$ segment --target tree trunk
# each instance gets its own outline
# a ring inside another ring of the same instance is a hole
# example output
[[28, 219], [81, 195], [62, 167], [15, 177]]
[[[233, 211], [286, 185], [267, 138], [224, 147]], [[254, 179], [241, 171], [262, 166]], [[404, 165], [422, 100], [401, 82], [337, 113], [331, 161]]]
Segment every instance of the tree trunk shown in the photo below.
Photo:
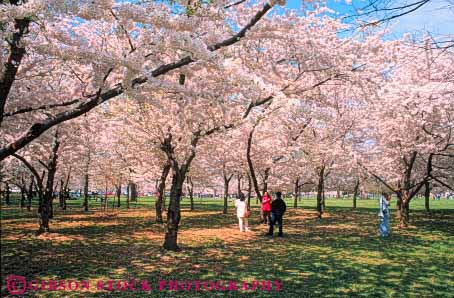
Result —
[[46, 193], [43, 198], [41, 205], [41, 212], [39, 218], [39, 229], [37, 233], [38, 235], [42, 233], [49, 232], [49, 228], [50, 210], [50, 199], [51, 201], [50, 193], [48, 194]]
[[268, 191], [268, 180], [269, 176], [270, 168], [266, 168], [264, 172], [263, 185], [263, 192], [261, 193], [264, 193]]
[[121, 204], [121, 183], [118, 183], [120, 184], [116, 186], [116, 190], [117, 204], [117, 208], [120, 208]]
[[21, 194], [20, 207], [22, 210], [25, 206], [25, 202], [26, 196], [25, 191], [26, 193], [25, 188], [25, 186], [21, 186], [20, 189]]
[[228, 177], [225, 173], [225, 171], [223, 171], [224, 187], [224, 195], [223, 210], [223, 214], [227, 214], [228, 204], [229, 186], [229, 184], [233, 176], [233, 174], [232, 174], [229, 176]]
[[155, 190], [158, 191], [159, 179], [155, 179]]
[[156, 222], [161, 223], [163, 223], [162, 212], [165, 208], [164, 202], [165, 200], [165, 186], [166, 180], [171, 168], [171, 166], [170, 162], [166, 162], [163, 167], [161, 175], [158, 186], [158, 197], [155, 204], [156, 216]]
[[[14, 32], [11, 39], [8, 39], [9, 49], [9, 55], [6, 61], [2, 66], [2, 71], [0, 75], [0, 127], [3, 120], [4, 111], [10, 90], [16, 78], [17, 71], [26, 52], [25, 46], [21, 42], [24, 35], [28, 33], [28, 30], [30, 22], [30, 18], [25, 18], [21, 19], [14, 19]], [[12, 4], [18, 5], [17, 4], [18, 1], [8, 1]], [[3, 4], [4, 1], [0, 2]]]
[[62, 210], [66, 210], [67, 206], [67, 199], [68, 199], [70, 195], [69, 194], [69, 189], [68, 187], [71, 175], [71, 170], [72, 168], [70, 167], [67, 174], [65, 181], [63, 191], [64, 189], [64, 194], [62, 204]]
[[32, 175], [31, 174], [30, 181], [31, 179], [30, 184], [27, 193], [27, 197], [28, 201], [27, 206], [27, 211], [31, 211], [31, 207], [33, 195], [34, 191], [33, 192], [34, 182], [34, 176]]
[[353, 198], [353, 209], [356, 209], [357, 205], [357, 199], [359, 188], [360, 183], [359, 179], [357, 179], [355, 184]]
[[88, 197], [89, 181], [89, 177], [88, 173], [85, 173], [84, 178], [84, 187], [83, 191], [84, 195], [84, 201], [83, 205], [84, 207], [84, 211], [88, 211]]
[[188, 192], [190, 200], [190, 210], [193, 211], [194, 211], [194, 207], [193, 190], [193, 182], [190, 176], [187, 177], [188, 187]]
[[299, 177], [297, 177], [294, 184], [294, 206], [293, 206], [296, 210], [298, 206], [299, 189]]
[[262, 195], [260, 191], [257, 179], [255, 173], [251, 156], [251, 152], [253, 136], [255, 129], [255, 125], [254, 127], [250, 132], [248, 136], [247, 150], [246, 154], [249, 171], [249, 174], [253, 184], [256, 195], [256, 199], [257, 203], [262, 200]]
[[322, 215], [324, 211], [324, 172], [325, 168], [326, 167], [322, 166], [319, 173], [319, 179], [317, 187], [317, 204], [318, 218], [322, 219]]
[[401, 211], [402, 199], [402, 195], [400, 194], [397, 195], [396, 207], [398, 211], [397, 213], [396, 211], [396, 216], [399, 220], [401, 217]]
[[126, 208], [129, 209], [130, 207], [130, 182], [128, 182], [127, 188], [126, 203]]
[[174, 167], [172, 175], [172, 183], [171, 187], [170, 196], [169, 207], [167, 213], [167, 230], [165, 236], [165, 240], [163, 245], [164, 249], [175, 251], [179, 250], [177, 243], [178, 230], [181, 217], [180, 210], [180, 203], [185, 173], [181, 170]]
[[63, 198], [63, 206], [62, 210], [66, 210], [66, 208], [68, 205], [66, 203], [69, 198], [69, 189], [66, 189], [65, 194], [65, 196]]
[[60, 183], [59, 200], [59, 207], [62, 208], [63, 208], [63, 202], [65, 193], [64, 192], [64, 183], [63, 179], [60, 179]]
[[[168, 159], [171, 163], [172, 171], [172, 181], [169, 206], [167, 214], [167, 228], [165, 236], [165, 240], [163, 246], [164, 249], [175, 251], [179, 249], [177, 242], [178, 229], [181, 216], [180, 211], [180, 206], [183, 183], [184, 183], [186, 174], [189, 170], [191, 163], [195, 156], [197, 144], [202, 135], [202, 131], [200, 130], [193, 133], [191, 139], [191, 150], [185, 161], [180, 167], [175, 156], [174, 148], [171, 143], [172, 138], [172, 134], [168, 133], [166, 137], [168, 141], [161, 145], [161, 150], [166, 154]], [[209, 133], [205, 131], [204, 136], [206, 136], [217, 131], [217, 129], [212, 129]]]
[[39, 228], [37, 234], [49, 232], [49, 221], [52, 215], [52, 206], [54, 187], [54, 180], [57, 167], [58, 154], [58, 150], [60, 145], [58, 138], [58, 130], [56, 130], [52, 147], [52, 150], [47, 167], [48, 170], [47, 175], [47, 181], [45, 190], [41, 202], [41, 211], [39, 214]]
[[425, 208], [426, 212], [430, 212], [430, 194], [431, 190], [430, 183], [431, 182], [427, 181], [425, 183], [425, 194], [424, 192], [425, 198]]
[[229, 183], [229, 182], [224, 176], [224, 190], [223, 207], [223, 214], [227, 214], [228, 202]]
[[[38, 185], [35, 185], [35, 191], [38, 195], [38, 213], [41, 213], [41, 209], [43, 197], [43, 191], [44, 191], [43, 189], [39, 189]], [[43, 176], [44, 178], [44, 175]]]
[[239, 199], [241, 192], [241, 185], [242, 175], [238, 174], [237, 177], [237, 195]]
[[26, 184], [24, 179], [24, 175], [22, 175], [20, 184], [16, 185], [19, 187], [21, 194], [20, 206], [21, 210], [25, 207], [26, 193]]
[[171, 164], [172, 172], [172, 182], [170, 194], [169, 208], [167, 214], [167, 226], [163, 248], [165, 249], [174, 251], [179, 250], [177, 243], [178, 229], [181, 216], [180, 211], [180, 206], [183, 183], [184, 183], [186, 174], [189, 170], [191, 163], [195, 156], [197, 144], [201, 136], [200, 131], [192, 134], [191, 145], [193, 149], [181, 167], [178, 164], [178, 162], [175, 156], [174, 148], [171, 144], [172, 136], [169, 132], [167, 137], [168, 141], [161, 146], [161, 150], [165, 152]]
[[400, 209], [399, 211], [400, 215], [400, 226], [401, 228], [405, 228], [408, 227], [409, 219], [409, 203], [408, 199], [402, 198]]
[[88, 202], [89, 180], [89, 170], [91, 158], [91, 152], [88, 148], [87, 152], [85, 164], [84, 173], [84, 186], [83, 190], [84, 196], [84, 202], [83, 204], [84, 210], [86, 213], [89, 209]]
[[134, 182], [130, 182], [129, 185], [129, 197], [130, 195], [129, 201], [132, 202], [136, 202], [137, 200], [137, 187], [135, 183]]
[[326, 199], [324, 185], [323, 183], [322, 199], [323, 212], [326, 208]]
[[67, 188], [65, 191], [65, 194], [63, 198], [63, 205], [62, 210], [66, 210], [67, 208], [67, 200], [69, 197], [70, 196], [69, 191]]
[[10, 190], [9, 183], [7, 182], [5, 182], [5, 202], [8, 207], [10, 204]]
[[250, 208], [251, 198], [251, 194], [252, 186], [251, 179], [249, 173], [248, 174], [248, 192], [247, 199], [248, 211]]
[[103, 205], [103, 209], [105, 213], [107, 211], [108, 201], [108, 185], [106, 181], [105, 190]]
[[54, 197], [53, 192], [50, 199], [50, 205], [49, 203], [50, 208], [49, 215], [49, 219], [53, 219], [54, 217], [54, 212], [53, 203], [55, 196]]

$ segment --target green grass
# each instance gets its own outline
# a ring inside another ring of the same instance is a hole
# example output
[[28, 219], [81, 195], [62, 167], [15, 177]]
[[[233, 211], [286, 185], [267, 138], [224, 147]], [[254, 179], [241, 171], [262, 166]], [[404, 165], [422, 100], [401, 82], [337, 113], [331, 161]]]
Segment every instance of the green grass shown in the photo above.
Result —
[[[316, 219], [314, 198], [301, 199], [298, 210], [291, 208], [294, 201], [287, 199], [288, 211], [285, 217], [285, 238], [265, 238], [266, 227], [258, 223], [258, 209], [254, 199], [251, 223], [252, 233], [237, 232], [237, 224], [231, 201], [228, 215], [221, 214], [223, 200], [195, 199], [196, 211], [189, 211], [189, 200], [182, 201], [183, 210], [179, 240], [182, 252], [167, 252], [162, 249], [164, 226], [154, 222], [154, 199], [140, 197], [138, 203], [132, 202], [129, 211], [125, 209], [124, 199], [120, 210], [109, 208], [108, 213], [102, 212], [100, 202], [90, 201], [90, 212], [84, 213], [81, 209], [82, 201], [68, 200], [68, 210], [62, 211], [56, 206], [50, 234], [38, 237], [33, 233], [37, 228], [36, 207], [30, 213], [19, 208], [16, 199], [10, 207], [2, 206], [1, 215], [1, 258], [2, 264], [1, 275], [2, 297], [11, 297], [5, 287], [7, 274], [23, 275], [28, 279], [89, 280], [94, 289], [97, 280], [127, 280], [131, 278], [148, 281], [154, 289], [150, 292], [114, 291], [73, 292], [29, 291], [26, 297], [146, 297], [160, 298], [169, 297], [296, 297], [454, 297], [453, 267], [454, 201], [431, 201], [431, 215], [424, 211], [424, 201], [418, 198], [411, 203], [411, 226], [405, 230], [397, 230], [394, 201], [392, 205], [392, 238], [384, 240], [377, 237], [377, 200], [358, 200], [358, 209], [351, 210], [352, 200], [327, 199], [327, 215], [321, 220]], [[283, 280], [281, 292], [254, 292], [156, 291], [158, 279], [171, 280], [233, 280], [237, 281], [270, 280]]]

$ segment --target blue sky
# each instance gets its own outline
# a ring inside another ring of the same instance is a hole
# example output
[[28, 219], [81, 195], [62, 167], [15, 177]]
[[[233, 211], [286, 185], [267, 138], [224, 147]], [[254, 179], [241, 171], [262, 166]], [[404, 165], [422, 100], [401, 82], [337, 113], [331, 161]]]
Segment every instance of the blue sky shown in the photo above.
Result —
[[[441, 35], [454, 34], [454, 2], [449, 3], [448, 0], [431, 0], [431, 1], [417, 10], [411, 13], [396, 19], [387, 24], [392, 30], [392, 36], [397, 38], [402, 36], [403, 34], [408, 33], [419, 35], [423, 34], [428, 31], [434, 35]], [[353, 0], [351, 5], [346, 4], [344, 0], [336, 1], [332, 0], [328, 0], [328, 7], [343, 15], [350, 14], [354, 14], [354, 8], [360, 8], [365, 6], [368, 0]], [[287, 8], [299, 9], [301, 5], [301, 0], [287, 0]], [[396, 0], [394, 5], [398, 6], [407, 3], [412, 3], [418, 0]], [[447, 8], [450, 4], [451, 9]]]

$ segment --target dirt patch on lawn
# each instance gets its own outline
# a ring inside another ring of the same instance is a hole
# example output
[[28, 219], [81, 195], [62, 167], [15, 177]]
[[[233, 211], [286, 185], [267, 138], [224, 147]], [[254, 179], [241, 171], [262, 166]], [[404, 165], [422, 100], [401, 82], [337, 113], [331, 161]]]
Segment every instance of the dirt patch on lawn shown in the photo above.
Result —
[[57, 242], [74, 241], [82, 241], [86, 240], [86, 238], [80, 235], [64, 235], [57, 233], [45, 233], [38, 236], [37, 235], [37, 239], [47, 241]]

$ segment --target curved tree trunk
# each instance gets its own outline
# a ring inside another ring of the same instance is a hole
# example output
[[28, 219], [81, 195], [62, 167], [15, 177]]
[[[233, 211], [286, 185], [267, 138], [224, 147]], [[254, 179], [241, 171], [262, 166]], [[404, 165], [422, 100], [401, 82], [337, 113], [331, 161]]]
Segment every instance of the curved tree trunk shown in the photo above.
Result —
[[[191, 149], [189, 153], [181, 166], [179, 164], [174, 151], [174, 147], [171, 143], [172, 137], [171, 133], [168, 133], [167, 137], [169, 141], [165, 144], [161, 144], [161, 149], [166, 155], [171, 164], [172, 172], [172, 181], [169, 206], [167, 214], [167, 226], [163, 248], [169, 250], [179, 250], [177, 243], [178, 229], [181, 216], [180, 209], [180, 204], [181, 200], [183, 183], [184, 183], [186, 175], [196, 154], [196, 148], [199, 140], [202, 136], [202, 131], [200, 130], [193, 133], [191, 139]], [[203, 132], [203, 136], [207, 136], [221, 129], [221, 127], [216, 127], [208, 131]], [[181, 81], [181, 75], [180, 77], [180, 83]], [[226, 129], [226, 126], [222, 127]]]
[[[186, 174], [189, 170], [191, 164], [196, 154], [196, 150], [197, 144], [201, 136], [201, 131], [192, 134], [191, 145], [193, 149], [183, 164], [180, 166], [175, 156], [174, 148], [171, 143], [172, 139], [172, 134], [167, 135], [168, 142], [161, 145], [161, 150], [165, 152], [171, 164], [172, 172], [172, 183], [171, 187], [169, 205], [167, 213], [167, 221], [165, 238], [163, 246], [163, 249], [175, 251], [179, 250], [177, 242], [179, 224], [181, 217], [180, 206], [183, 184], [185, 180]], [[210, 134], [208, 132], [204, 135]]]
[[260, 191], [258, 183], [253, 164], [251, 156], [251, 152], [253, 136], [255, 129], [255, 125], [252, 130], [250, 132], [248, 136], [247, 149], [246, 154], [249, 171], [249, 173], [256, 195], [256, 199], [257, 203], [262, 200], [262, 195]]

